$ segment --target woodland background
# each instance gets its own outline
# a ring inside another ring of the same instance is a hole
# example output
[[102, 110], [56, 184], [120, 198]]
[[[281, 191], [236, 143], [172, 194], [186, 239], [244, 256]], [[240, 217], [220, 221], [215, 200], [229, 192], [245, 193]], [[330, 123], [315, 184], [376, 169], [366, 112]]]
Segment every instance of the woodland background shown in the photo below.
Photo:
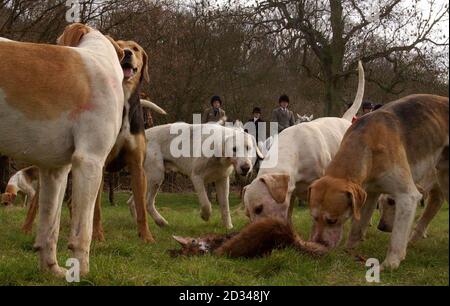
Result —
[[[144, 47], [149, 55], [151, 82], [144, 87], [150, 98], [168, 111], [168, 117], [155, 117], [156, 125], [177, 121], [192, 122], [192, 113], [201, 113], [208, 105], [211, 95], [220, 95], [230, 119], [248, 120], [254, 106], [263, 108], [263, 117], [268, 119], [281, 94], [286, 93], [291, 97], [291, 107], [295, 113], [313, 114], [317, 117], [328, 115], [341, 115], [349, 102], [353, 101], [357, 86], [356, 69], [357, 61], [362, 60], [366, 70], [367, 82], [365, 99], [377, 103], [385, 103], [412, 93], [431, 93], [448, 96], [448, 55], [448, 1], [426, 0], [359, 0], [233, 1], [199, 1], [91, 0], [81, 1], [81, 22], [89, 24], [117, 39], [134, 40]], [[66, 26], [67, 1], [0, 0], [0, 36], [16, 40], [53, 44]], [[1, 181], [2, 188], [9, 174], [8, 159], [0, 157]]]

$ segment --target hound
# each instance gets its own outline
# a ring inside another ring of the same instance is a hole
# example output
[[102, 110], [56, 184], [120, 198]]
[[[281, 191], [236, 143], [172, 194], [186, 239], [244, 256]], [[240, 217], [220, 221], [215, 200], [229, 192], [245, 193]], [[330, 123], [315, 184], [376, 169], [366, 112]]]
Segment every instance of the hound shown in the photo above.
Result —
[[[122, 126], [113, 149], [107, 158], [105, 170], [110, 173], [119, 171], [127, 166], [131, 174], [132, 189], [134, 195], [137, 200], [137, 215], [138, 233], [142, 240], [146, 242], [155, 242], [148, 229], [146, 212], [145, 211], [145, 190], [146, 182], [143, 167], [144, 158], [146, 153], [146, 144], [144, 132], [144, 126], [142, 109], [142, 105], [165, 115], [165, 111], [150, 101], [140, 99], [140, 92], [144, 82], [149, 80], [148, 69], [148, 56], [142, 47], [132, 41], [117, 41], [117, 45], [123, 50], [125, 56], [121, 60], [121, 66], [123, 70], [124, 77], [122, 85], [126, 101], [123, 115]], [[93, 239], [100, 241], [104, 241], [104, 232], [101, 220], [101, 200], [103, 189], [103, 180], [97, 195], [94, 214], [93, 235]], [[23, 229], [25, 233], [31, 233], [32, 226], [37, 210], [34, 206], [30, 206]]]
[[[225, 227], [229, 229], [233, 227], [229, 209], [229, 178], [234, 169], [239, 175], [246, 175], [251, 172], [256, 159], [256, 155], [263, 156], [257, 147], [255, 138], [240, 129], [225, 127], [215, 124], [193, 125], [182, 123], [177, 123], [150, 128], [146, 132], [146, 137], [149, 142], [147, 149], [147, 155], [145, 163], [145, 169], [148, 179], [147, 210], [158, 226], [168, 225], [167, 221], [160, 215], [155, 206], [155, 198], [164, 179], [165, 172], [169, 170], [177, 171], [190, 177], [201, 204], [201, 216], [203, 220], [208, 221], [210, 217], [212, 208], [205, 189], [205, 184], [215, 182], [218, 199], [221, 209], [222, 221]], [[190, 144], [197, 142], [202, 148], [212, 146], [212, 150], [205, 155], [203, 151], [195, 157], [190, 153]], [[132, 213], [134, 212], [134, 201], [132, 197], [128, 202]], [[180, 155], [177, 150], [179, 144], [182, 150], [189, 154]], [[183, 143], [178, 143], [181, 139]]]
[[[146, 182], [146, 178], [144, 170], [144, 163], [147, 147], [145, 136], [145, 131], [143, 113], [141, 104], [160, 113], [166, 114], [165, 111], [150, 101], [140, 99], [142, 88], [145, 82], [149, 82], [148, 61], [148, 55], [140, 45], [133, 41], [117, 41], [117, 45], [124, 50], [124, 57], [121, 61], [121, 65], [124, 74], [123, 87], [125, 98], [125, 107], [121, 130], [113, 149], [109, 155], [106, 162], [105, 171], [110, 173], [119, 171], [126, 166], [131, 174], [131, 184], [133, 195], [136, 200], [136, 218], [139, 237], [145, 242], [155, 242], [148, 228], [147, 219], [145, 208]], [[101, 199], [103, 188], [103, 184], [98, 193], [95, 207], [94, 222], [94, 240], [104, 241], [104, 232], [101, 220]]]
[[[436, 169], [438, 182], [442, 192], [448, 202], [448, 188], [449, 102], [448, 98], [434, 95], [411, 95], [390, 103], [375, 112], [363, 116], [349, 129], [336, 156], [326, 170], [325, 176], [313, 183], [309, 190], [309, 199], [311, 214], [314, 220], [312, 239], [317, 242], [321, 242], [331, 247], [337, 247], [342, 237], [344, 223], [353, 216], [352, 227], [346, 248], [352, 249], [362, 240], [377, 202], [380, 192], [389, 195], [396, 203], [395, 219], [389, 247], [386, 258], [382, 265], [382, 269], [396, 269], [405, 258], [408, 241], [418, 201], [423, 197], [416, 186], [431, 169]], [[420, 119], [420, 126], [410, 125]]]
[[[320, 118], [308, 123], [304, 123], [288, 128], [272, 140], [273, 144], [266, 157], [262, 162], [257, 178], [243, 190], [243, 202], [247, 216], [253, 221], [265, 217], [274, 217], [290, 222], [295, 196], [302, 200], [306, 200], [306, 194], [309, 184], [323, 175], [326, 167], [337, 152], [342, 139], [346, 131], [351, 125], [351, 121], [358, 111], [362, 103], [365, 83], [364, 70], [360, 62], [359, 67], [359, 80], [358, 91], [352, 107], [344, 114], [343, 118]], [[270, 167], [269, 163], [276, 158], [276, 165]]]
[[6, 187], [5, 193], [2, 194], [1, 199], [1, 203], [6, 206], [13, 205], [16, 199], [17, 195], [22, 194], [24, 197], [23, 207], [26, 207], [28, 202], [32, 200], [36, 194], [37, 190], [39, 171], [37, 167], [32, 166], [21, 170], [17, 172], [10, 178]]
[[41, 211], [37, 236], [34, 247], [39, 253], [41, 269], [61, 277], [65, 276], [66, 271], [57, 264], [57, 244], [59, 232], [61, 207], [67, 182], [67, 175], [72, 168], [73, 175], [73, 214], [68, 248], [72, 251], [72, 257], [78, 259], [80, 266], [80, 274], [85, 275], [89, 270], [89, 257], [92, 232], [92, 224], [95, 200], [101, 181], [103, 165], [114, 144], [121, 127], [124, 96], [122, 87], [123, 73], [119, 59], [123, 58], [123, 50], [113, 41], [102, 35], [99, 31], [81, 24], [71, 24], [57, 40], [67, 46], [60, 46], [4, 41], [0, 41], [0, 56], [3, 60], [0, 70], [0, 152], [13, 158], [26, 161], [39, 167], [39, 204]]

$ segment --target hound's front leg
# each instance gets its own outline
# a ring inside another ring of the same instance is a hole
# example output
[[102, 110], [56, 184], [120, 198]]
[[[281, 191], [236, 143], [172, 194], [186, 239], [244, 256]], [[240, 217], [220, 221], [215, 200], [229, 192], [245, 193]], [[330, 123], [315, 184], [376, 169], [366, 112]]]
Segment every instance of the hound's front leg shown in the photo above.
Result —
[[352, 225], [346, 247], [348, 249], [352, 249], [356, 247], [358, 243], [362, 241], [365, 238], [366, 232], [375, 209], [379, 195], [378, 193], [369, 193], [366, 201], [361, 210], [360, 220], [352, 219]]
[[39, 210], [40, 208], [39, 223], [37, 238], [34, 247], [39, 253], [40, 259], [40, 266], [42, 270], [50, 272], [59, 277], [64, 277], [66, 272], [64, 268], [59, 267], [56, 254], [57, 250], [57, 244], [59, 233], [62, 202], [62, 197], [59, 196], [61, 192], [67, 184], [67, 177], [71, 167], [64, 167], [57, 169], [40, 169]]
[[396, 208], [394, 224], [389, 247], [386, 258], [382, 265], [382, 269], [394, 269], [398, 268], [402, 260], [404, 260], [406, 256], [406, 252], [413, 221], [418, 203], [423, 196], [415, 189], [408, 193], [395, 195], [394, 199], [396, 204]]
[[73, 257], [79, 260], [80, 266], [80, 274], [85, 276], [89, 271], [89, 259], [90, 247], [93, 230], [93, 220], [95, 201], [100, 187], [102, 176], [103, 161], [96, 157], [81, 153], [75, 153], [72, 159], [73, 171], [72, 169], [73, 184], [71, 232], [69, 242], [69, 249], [73, 252]]
[[208, 221], [210, 218], [212, 211], [211, 203], [208, 198], [203, 177], [197, 176], [193, 176], [192, 179], [191, 179], [195, 190], [198, 196], [200, 204], [201, 204], [201, 217], [204, 221]]
[[26, 219], [22, 227], [22, 231], [26, 234], [31, 234], [34, 221], [37, 214], [38, 209], [39, 193], [39, 184], [38, 182], [37, 190], [31, 189], [27, 191], [28, 195], [27, 198], [27, 202], [29, 202], [28, 208], [27, 211]]
[[155, 168], [151, 173], [151, 177], [148, 178], [147, 189], [147, 208], [149, 213], [157, 225], [161, 227], [167, 226], [169, 224], [165, 218], [159, 213], [156, 207], [156, 197], [161, 185], [162, 185], [164, 178], [164, 172], [159, 169]]
[[230, 213], [229, 202], [229, 178], [227, 177], [215, 182], [216, 183], [216, 188], [218, 197], [218, 201], [221, 209], [222, 221], [224, 225], [227, 229], [231, 229], [234, 227], [233, 226]]
[[137, 139], [139, 139], [137, 148], [133, 149], [128, 149], [127, 159], [127, 163], [131, 176], [131, 182], [136, 214], [136, 220], [138, 227], [138, 232], [139, 236], [144, 242], [151, 243], [155, 242], [155, 241], [148, 227], [147, 216], [145, 206], [147, 191], [147, 179], [144, 170], [144, 166], [146, 147], [145, 137], [143, 135]]
[[[24, 194], [23, 197], [23, 201], [21, 205], [21, 207], [25, 208], [26, 207], [27, 207], [30, 196], [29, 198], [28, 194]], [[32, 196], [31, 199], [33, 198]]]

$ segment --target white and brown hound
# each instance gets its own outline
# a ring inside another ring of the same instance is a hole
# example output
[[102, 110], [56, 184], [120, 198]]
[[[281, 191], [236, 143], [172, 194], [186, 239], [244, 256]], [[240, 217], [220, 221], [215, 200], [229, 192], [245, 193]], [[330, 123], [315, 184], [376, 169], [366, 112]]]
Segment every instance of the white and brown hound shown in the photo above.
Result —
[[13, 205], [18, 195], [24, 195], [24, 200], [22, 206], [26, 207], [29, 201], [33, 199], [37, 192], [39, 171], [37, 167], [33, 166], [21, 170], [15, 173], [9, 180], [5, 190], [1, 197], [1, 203], [6, 206]]
[[[124, 110], [121, 130], [115, 144], [113, 149], [107, 159], [105, 166], [106, 171], [112, 173], [119, 171], [127, 166], [131, 174], [133, 196], [137, 199], [136, 204], [138, 231], [139, 236], [146, 242], [155, 242], [148, 228], [146, 212], [144, 207], [146, 180], [143, 165], [147, 147], [145, 140], [142, 107], [145, 107], [165, 115], [165, 111], [155, 104], [147, 100], [140, 100], [140, 92], [145, 80], [148, 81], [148, 57], [143, 48], [133, 41], [118, 41], [117, 43], [124, 51], [125, 55], [121, 62], [124, 73], [123, 88], [126, 100]], [[101, 202], [103, 187], [103, 183], [100, 188], [97, 196], [94, 214], [93, 235], [93, 239], [100, 241], [104, 241], [104, 233], [101, 221]], [[31, 233], [33, 221], [37, 213], [37, 209], [33, 204], [29, 208], [25, 224], [22, 229], [26, 233]]]
[[[347, 132], [335, 157], [326, 170], [325, 176], [313, 183], [309, 190], [309, 199], [311, 214], [314, 220], [312, 239], [317, 242], [322, 242], [331, 247], [336, 247], [342, 238], [344, 223], [353, 216], [353, 223], [347, 245], [351, 250], [362, 240], [377, 202], [380, 192], [389, 195], [396, 203], [395, 216], [389, 249], [382, 267], [392, 269], [398, 268], [401, 261], [405, 259], [408, 242], [417, 205], [422, 196], [416, 185], [427, 175], [431, 169], [436, 169], [438, 183], [444, 196], [448, 201], [448, 183], [449, 109], [449, 98], [433, 95], [411, 95], [388, 104], [376, 111], [360, 118]], [[420, 125], [411, 124], [420, 120]]]
[[73, 179], [73, 212], [69, 242], [73, 257], [79, 260], [81, 275], [89, 272], [89, 258], [95, 200], [101, 183], [103, 167], [107, 157], [113, 147], [121, 128], [124, 99], [122, 84], [124, 74], [118, 58], [123, 58], [124, 52], [117, 44], [94, 29], [81, 24], [71, 24], [57, 41], [64, 46], [60, 46], [4, 41], [0, 41], [0, 56], [3, 60], [0, 70], [0, 152], [13, 158], [26, 161], [39, 167], [39, 198], [40, 216], [35, 248], [39, 253], [41, 269], [59, 276], [65, 276], [65, 270], [58, 265], [57, 256], [57, 244], [59, 233], [61, 207], [67, 183], [68, 172], [72, 169]]

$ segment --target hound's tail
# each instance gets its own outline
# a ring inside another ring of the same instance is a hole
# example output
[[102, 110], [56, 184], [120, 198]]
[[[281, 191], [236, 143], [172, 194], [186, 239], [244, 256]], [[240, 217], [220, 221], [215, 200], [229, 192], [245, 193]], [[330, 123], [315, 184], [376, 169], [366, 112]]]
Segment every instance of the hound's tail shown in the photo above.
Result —
[[148, 100], [142, 99], [140, 100], [142, 107], [147, 108], [148, 108], [151, 110], [163, 115], [167, 115], [167, 112], [163, 109], [154, 103]]
[[222, 117], [219, 121], [218, 120], [216, 124], [223, 126], [225, 126], [226, 123], [228, 119], [225, 115], [224, 117]]
[[301, 252], [317, 256], [323, 255], [327, 253], [326, 247], [316, 243], [303, 241], [294, 231], [292, 227], [277, 219], [267, 218], [252, 223], [246, 227], [237, 235], [227, 241], [219, 248], [214, 253], [218, 255], [226, 255], [233, 258], [243, 257], [248, 258], [260, 257], [269, 254], [274, 250], [288, 247], [292, 247]]
[[359, 78], [359, 82], [357, 94], [352, 106], [347, 111], [342, 118], [352, 122], [353, 119], [357, 114], [362, 104], [364, 96], [365, 88], [365, 75], [364, 68], [361, 61], [359, 61], [358, 66]]

